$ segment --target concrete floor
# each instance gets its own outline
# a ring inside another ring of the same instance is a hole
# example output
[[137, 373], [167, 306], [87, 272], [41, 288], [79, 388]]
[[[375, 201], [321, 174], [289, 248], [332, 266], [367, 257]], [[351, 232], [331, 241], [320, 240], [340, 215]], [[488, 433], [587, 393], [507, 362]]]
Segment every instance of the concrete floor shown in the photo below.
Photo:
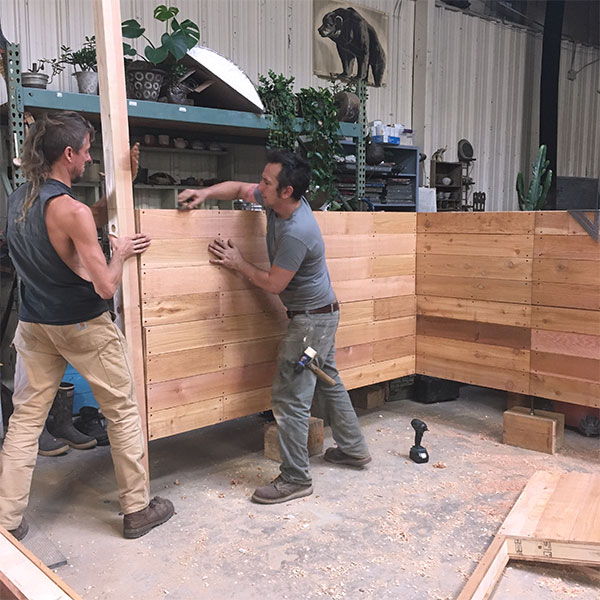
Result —
[[[504, 393], [464, 386], [459, 400], [425, 406], [405, 399], [359, 415], [375, 460], [363, 470], [332, 466], [316, 456], [312, 460], [315, 494], [280, 506], [260, 506], [249, 501], [253, 489], [277, 475], [277, 464], [262, 457], [262, 418], [246, 418], [150, 443], [152, 493], [172, 499], [177, 512], [170, 522], [136, 541], [120, 537], [122, 522], [108, 448], [70, 452], [66, 457], [38, 459], [28, 514], [68, 558], [69, 564], [56, 572], [86, 599], [151, 600], [162, 598], [182, 600], [347, 599], [442, 600], [456, 597], [533, 472], [540, 469], [597, 472], [600, 461], [600, 441], [567, 430], [564, 450], [553, 456], [501, 444]], [[492, 597], [496, 600], [511, 598], [547, 600], [570, 597], [582, 600], [598, 600], [600, 569], [577, 569], [539, 564], [510, 564]], [[415, 465], [406, 457], [415, 436], [409, 422], [414, 416], [423, 419], [430, 429], [422, 440], [432, 456], [429, 464]], [[330, 431], [326, 428], [326, 446], [330, 444]]]

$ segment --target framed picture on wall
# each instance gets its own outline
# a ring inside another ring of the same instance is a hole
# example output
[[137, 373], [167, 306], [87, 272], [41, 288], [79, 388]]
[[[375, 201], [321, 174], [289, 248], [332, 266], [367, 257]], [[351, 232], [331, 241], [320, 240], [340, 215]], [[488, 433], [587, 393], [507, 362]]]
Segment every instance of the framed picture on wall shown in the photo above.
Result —
[[388, 15], [380, 11], [335, 0], [313, 0], [313, 71], [317, 75], [329, 78], [333, 77], [344, 79], [359, 77], [366, 80], [369, 85], [379, 87], [386, 84], [386, 65], [388, 46]]

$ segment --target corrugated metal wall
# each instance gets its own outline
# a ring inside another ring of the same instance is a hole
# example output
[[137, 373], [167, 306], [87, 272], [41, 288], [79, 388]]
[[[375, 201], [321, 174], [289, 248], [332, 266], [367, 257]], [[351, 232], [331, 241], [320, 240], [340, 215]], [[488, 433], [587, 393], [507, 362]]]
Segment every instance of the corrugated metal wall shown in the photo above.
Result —
[[[533, 33], [437, 6], [435, 27], [435, 83], [431, 105], [432, 122], [427, 131], [424, 151], [429, 157], [438, 147], [449, 146], [444, 159], [455, 160], [457, 141], [463, 137], [472, 141], [477, 159], [472, 174], [476, 182], [474, 189], [487, 192], [489, 210], [515, 210], [514, 180], [519, 169], [528, 169], [537, 146], [539, 79], [541, 56], [541, 37]], [[312, 0], [177, 0], [182, 18], [191, 18], [201, 26], [201, 43], [220, 52], [238, 64], [254, 82], [270, 68], [296, 77], [296, 87], [326, 85], [325, 81], [312, 75]], [[21, 42], [24, 65], [40, 58], [57, 56], [61, 43], [77, 48], [85, 36], [93, 33], [92, 0], [0, 0], [2, 25], [7, 39]], [[600, 139], [598, 135], [600, 72], [597, 63], [582, 71], [572, 83], [565, 78], [571, 63], [572, 45], [565, 43], [561, 66], [560, 143], [559, 175], [599, 176]], [[390, 26], [388, 56], [388, 86], [380, 89], [369, 88], [368, 118], [411, 124], [411, 112], [414, 8], [414, 0], [354, 0], [354, 4], [388, 12]], [[121, 0], [122, 18], [139, 18], [146, 27], [151, 40], [159, 40], [161, 29], [151, 16], [157, 0]], [[575, 56], [575, 69], [600, 56], [600, 50], [577, 46]], [[53, 89], [75, 90], [75, 80], [65, 72], [51, 85]]]

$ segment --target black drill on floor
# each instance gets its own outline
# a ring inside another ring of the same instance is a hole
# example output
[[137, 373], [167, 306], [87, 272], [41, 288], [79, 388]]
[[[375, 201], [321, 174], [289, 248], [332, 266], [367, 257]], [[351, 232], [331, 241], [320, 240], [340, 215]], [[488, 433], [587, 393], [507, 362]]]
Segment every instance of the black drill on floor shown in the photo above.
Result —
[[411, 449], [409, 455], [412, 460], [417, 463], [426, 463], [430, 459], [427, 451], [421, 444], [423, 433], [428, 430], [427, 425], [422, 421], [416, 418], [411, 421], [411, 425], [415, 430], [415, 442]]

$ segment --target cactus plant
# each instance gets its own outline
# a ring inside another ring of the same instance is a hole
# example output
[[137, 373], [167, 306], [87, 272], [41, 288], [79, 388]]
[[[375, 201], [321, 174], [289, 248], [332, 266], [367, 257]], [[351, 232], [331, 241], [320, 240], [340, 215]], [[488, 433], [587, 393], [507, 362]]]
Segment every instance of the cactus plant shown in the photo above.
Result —
[[552, 170], [548, 170], [549, 162], [546, 158], [547, 149], [546, 145], [540, 145], [537, 159], [533, 166], [532, 179], [528, 189], [527, 194], [525, 194], [523, 173], [519, 172], [517, 177], [516, 186], [518, 197], [520, 210], [524, 211], [541, 210], [544, 205], [552, 179]]

